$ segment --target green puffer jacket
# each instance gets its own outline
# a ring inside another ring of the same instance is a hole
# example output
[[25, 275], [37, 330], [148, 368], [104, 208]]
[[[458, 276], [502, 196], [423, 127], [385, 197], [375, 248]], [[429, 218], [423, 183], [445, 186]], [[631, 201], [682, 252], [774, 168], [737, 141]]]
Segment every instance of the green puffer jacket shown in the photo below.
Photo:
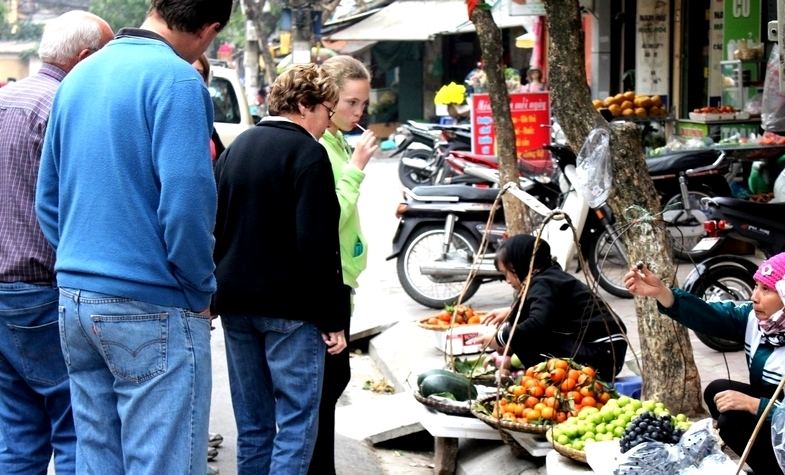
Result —
[[[659, 311], [695, 331], [718, 337], [745, 342], [745, 355], [749, 370], [750, 385], [763, 392], [773, 393], [785, 372], [785, 347], [775, 347], [761, 341], [762, 334], [758, 325], [751, 302], [737, 303], [728, 301], [708, 303], [680, 289], [672, 289], [675, 303], [667, 309], [658, 304]], [[757, 413], [759, 417], [769, 402], [769, 398], [761, 397]], [[772, 412], [767, 416], [771, 420]]]
[[342, 133], [338, 131], [335, 135], [326, 130], [320, 141], [327, 151], [331, 163], [336, 186], [336, 192], [340, 206], [339, 235], [343, 277], [344, 283], [355, 289], [358, 285], [357, 279], [367, 265], [367, 245], [362, 233], [358, 208], [360, 186], [365, 176], [364, 172], [348, 162], [351, 157], [351, 151]]

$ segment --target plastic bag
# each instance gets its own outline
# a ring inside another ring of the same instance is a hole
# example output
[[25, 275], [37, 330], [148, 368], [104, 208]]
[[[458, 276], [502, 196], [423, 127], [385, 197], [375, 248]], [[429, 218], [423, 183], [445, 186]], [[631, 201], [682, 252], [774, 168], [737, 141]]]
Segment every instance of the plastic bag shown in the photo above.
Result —
[[785, 408], [779, 407], [775, 407], [772, 418], [771, 427], [771, 433], [773, 449], [779, 465], [781, 469], [785, 469]]
[[[720, 449], [719, 440], [713, 427], [713, 421], [710, 417], [694, 423], [682, 436], [678, 444], [674, 445], [660, 442], [645, 442], [633, 448], [621, 456], [613, 475], [626, 475], [636, 474], [657, 475], [661, 474], [676, 475], [714, 474], [725, 473], [731, 468], [735, 469], [735, 465]], [[719, 467], [723, 467], [723, 472], [715, 471]]]
[[771, 52], [767, 65], [764, 83], [764, 88], [761, 107], [761, 126], [764, 131], [780, 132], [785, 131], [785, 94], [779, 91], [779, 71], [778, 67], [780, 52], [779, 45], [775, 44]]
[[613, 180], [611, 164], [610, 135], [607, 129], [598, 128], [591, 131], [588, 137], [578, 153], [576, 169], [577, 180], [576, 187], [587, 201], [591, 208], [598, 208], [605, 203], [610, 193]]

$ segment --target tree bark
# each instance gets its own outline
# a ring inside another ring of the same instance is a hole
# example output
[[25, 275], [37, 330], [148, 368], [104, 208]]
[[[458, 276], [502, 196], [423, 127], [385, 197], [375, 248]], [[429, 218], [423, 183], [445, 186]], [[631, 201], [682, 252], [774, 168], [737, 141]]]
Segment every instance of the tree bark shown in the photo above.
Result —
[[[504, 66], [502, 62], [502, 42], [501, 33], [494, 20], [490, 10], [478, 7], [473, 10], [470, 20], [474, 23], [481, 48], [481, 53], [488, 84], [495, 128], [497, 155], [499, 159], [500, 181], [501, 185], [511, 182], [517, 183], [519, 178], [514, 130], [510, 110], [510, 102], [504, 78]], [[506, 194], [503, 198], [506, 225], [508, 233], [512, 235], [531, 232], [531, 224], [524, 205], [514, 197]]]
[[264, 63], [265, 77], [267, 84], [271, 84], [275, 81], [277, 74], [273, 57], [268, 45], [269, 40], [272, 30], [262, 18], [262, 13], [266, 0], [259, 0], [258, 3], [253, 0], [243, 0], [247, 20], [251, 21], [255, 27], [260, 53]]
[[[613, 187], [609, 201], [626, 247], [628, 262], [645, 262], [663, 281], [675, 283], [675, 274], [669, 240], [665, 230], [651, 217], [659, 215], [660, 207], [651, 177], [641, 171], [646, 170], [638, 126], [633, 123], [620, 123], [610, 126], [592, 106], [589, 87], [586, 83], [582, 28], [578, 0], [549, 0], [545, 2], [552, 44], [549, 49], [550, 87], [554, 112], [573, 149], [577, 152], [593, 128], [602, 127], [610, 130], [613, 161]], [[636, 297], [635, 302], [641, 351], [643, 386], [643, 398], [662, 401], [670, 410], [691, 415], [703, 414], [700, 380], [695, 364], [687, 329], [669, 318], [659, 315], [654, 299]]]

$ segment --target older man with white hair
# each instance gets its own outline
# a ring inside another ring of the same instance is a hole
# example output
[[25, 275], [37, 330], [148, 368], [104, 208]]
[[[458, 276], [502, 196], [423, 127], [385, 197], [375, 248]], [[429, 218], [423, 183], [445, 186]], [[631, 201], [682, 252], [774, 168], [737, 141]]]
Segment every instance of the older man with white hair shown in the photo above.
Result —
[[45, 27], [39, 48], [39, 55], [43, 64], [37, 73], [0, 89], [0, 474], [18, 474], [45, 473], [53, 452], [57, 474], [75, 473], [75, 434], [71, 408], [68, 374], [60, 344], [58, 325], [58, 292], [55, 282], [53, 250], [40, 230], [34, 210], [35, 189], [45, 131], [53, 99], [62, 79], [81, 61], [112, 39], [113, 33], [109, 25], [99, 17], [84, 11], [71, 11], [49, 22]]

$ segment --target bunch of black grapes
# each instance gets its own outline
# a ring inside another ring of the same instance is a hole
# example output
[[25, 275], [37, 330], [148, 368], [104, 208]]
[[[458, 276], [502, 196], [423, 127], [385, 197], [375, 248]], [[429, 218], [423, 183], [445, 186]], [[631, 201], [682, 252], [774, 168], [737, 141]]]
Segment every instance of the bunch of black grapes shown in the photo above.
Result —
[[657, 416], [651, 412], [645, 412], [633, 419], [631, 424], [626, 429], [620, 443], [621, 452], [625, 453], [634, 447], [644, 442], [660, 442], [674, 444], [678, 443], [684, 431], [674, 427], [671, 416], [667, 414]]

